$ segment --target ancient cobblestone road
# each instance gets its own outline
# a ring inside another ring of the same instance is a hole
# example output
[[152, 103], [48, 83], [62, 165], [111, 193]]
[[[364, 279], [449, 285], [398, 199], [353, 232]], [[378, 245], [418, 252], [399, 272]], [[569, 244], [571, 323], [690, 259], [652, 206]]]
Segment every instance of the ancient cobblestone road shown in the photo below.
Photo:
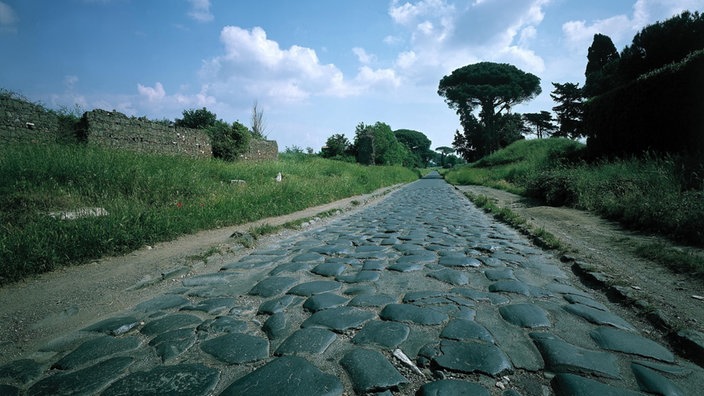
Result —
[[427, 178], [407, 185], [377, 205], [257, 251], [223, 267], [220, 272], [183, 279], [182, 286], [72, 334], [61, 336], [30, 356], [0, 367], [0, 394], [93, 394], [116, 395], [156, 394], [293, 395], [411, 394], [428, 395], [625, 395], [646, 392], [675, 395], [699, 394], [704, 384], [704, 371], [642, 335], [636, 327], [608, 310], [579, 285], [571, 284], [560, 263], [508, 228], [492, 221], [439, 178]]

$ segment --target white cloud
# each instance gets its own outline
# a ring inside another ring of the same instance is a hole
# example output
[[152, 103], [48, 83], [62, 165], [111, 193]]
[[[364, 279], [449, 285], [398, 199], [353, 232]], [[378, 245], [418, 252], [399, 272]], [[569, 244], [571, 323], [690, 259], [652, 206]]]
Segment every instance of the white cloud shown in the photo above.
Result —
[[188, 16], [195, 20], [199, 22], [209, 22], [214, 19], [214, 15], [211, 13], [210, 8], [211, 7], [210, 0], [188, 0], [191, 6]]
[[16, 25], [18, 21], [18, 18], [13, 8], [4, 2], [0, 2], [0, 33], [5, 32], [16, 33], [17, 29]]
[[162, 84], [160, 82], [156, 82], [155, 86], [153, 88], [151, 87], [145, 86], [141, 84], [138, 84], [138, 90], [139, 94], [147, 98], [148, 102], [157, 102], [163, 100], [166, 95], [165, 91]]
[[365, 64], [369, 64], [376, 60], [375, 59], [374, 55], [371, 55], [367, 53], [364, 49], [359, 47], [356, 47], [352, 49], [353, 52], [357, 57], [360, 63]]

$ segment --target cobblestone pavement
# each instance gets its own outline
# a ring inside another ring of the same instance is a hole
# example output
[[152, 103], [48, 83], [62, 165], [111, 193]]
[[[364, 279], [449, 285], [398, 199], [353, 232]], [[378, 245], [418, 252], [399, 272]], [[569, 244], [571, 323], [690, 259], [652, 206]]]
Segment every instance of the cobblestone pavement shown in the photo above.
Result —
[[260, 249], [215, 273], [184, 278], [180, 287], [76, 332], [55, 339], [27, 358], [0, 366], [0, 394], [79, 394], [134, 395], [138, 394], [309, 395], [395, 394], [412, 395], [625, 395], [646, 392], [672, 395], [699, 394], [704, 387], [704, 371], [648, 338], [629, 322], [611, 312], [577, 284], [572, 284], [558, 261], [506, 227], [486, 217], [443, 180], [431, 177], [409, 184], [376, 205], [328, 224]]

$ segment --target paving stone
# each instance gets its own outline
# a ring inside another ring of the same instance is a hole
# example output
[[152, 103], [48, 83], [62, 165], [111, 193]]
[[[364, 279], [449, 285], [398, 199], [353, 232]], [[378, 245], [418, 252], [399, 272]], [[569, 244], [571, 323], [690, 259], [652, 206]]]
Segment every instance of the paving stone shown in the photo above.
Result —
[[272, 340], [279, 339], [285, 336], [287, 332], [287, 320], [285, 314], [282, 312], [278, 312], [269, 317], [266, 321], [262, 327], [262, 329], [268, 337], [268, 338]]
[[322, 354], [337, 338], [336, 334], [328, 330], [320, 328], [311, 327], [298, 330], [291, 335], [279, 346], [275, 352], [276, 356], [285, 355], [311, 355]]
[[454, 319], [447, 324], [439, 336], [443, 338], [461, 341], [475, 340], [486, 341], [484, 342], [494, 343], [494, 338], [486, 328], [479, 324], [471, 320], [459, 319]]
[[610, 378], [621, 379], [615, 356], [606, 352], [589, 350], [570, 344], [559, 338], [548, 333], [530, 333], [530, 337], [532, 338], [545, 361], [547, 369], [557, 373], [570, 372], [598, 375]]
[[410, 303], [414, 302], [427, 301], [430, 299], [441, 298], [445, 298], [451, 296], [451, 293], [441, 291], [433, 290], [425, 290], [419, 291], [409, 292], [405, 294], [402, 301], [405, 303]]
[[219, 374], [218, 370], [199, 364], [177, 364], [179, 365], [162, 366], [156, 367], [148, 371], [135, 372], [117, 381], [104, 391], [102, 396], [133, 395], [205, 395], [212, 391], [219, 381]]
[[353, 286], [347, 288], [343, 293], [344, 294], [350, 296], [357, 296], [375, 294], [377, 289], [371, 285], [357, 285]]
[[260, 296], [266, 298], [272, 297], [282, 293], [298, 282], [295, 278], [287, 277], [267, 277], [255, 285], [249, 292], [250, 295]]
[[233, 364], [239, 364], [257, 361], [267, 358], [269, 355], [269, 343], [267, 339], [241, 333], [230, 333], [205, 341], [201, 343], [201, 349], [222, 362]]
[[366, 260], [363, 264], [362, 270], [365, 271], [381, 271], [385, 269], [389, 263], [385, 260]]
[[37, 362], [31, 359], [19, 359], [11, 362], [0, 367], [0, 379], [9, 378], [14, 380], [22, 384], [25, 384], [41, 375], [44, 365]]
[[354, 297], [348, 304], [348, 306], [365, 307], [379, 307], [384, 306], [388, 304], [396, 302], [396, 298], [392, 296], [385, 294], [362, 294]]
[[279, 265], [268, 273], [271, 276], [275, 276], [284, 273], [295, 273], [309, 270], [313, 264], [306, 262], [292, 262], [288, 263], [284, 263]]
[[151, 336], [172, 330], [187, 327], [194, 327], [202, 323], [202, 320], [196, 316], [188, 314], [171, 314], [147, 323], [140, 329], [141, 333], [148, 336]]
[[180, 310], [185, 311], [198, 311], [205, 312], [209, 314], [215, 314], [223, 312], [228, 310], [235, 305], [235, 298], [227, 297], [221, 297], [217, 298], [213, 298], [205, 300], [201, 302], [196, 305], [186, 306], [181, 308]]
[[128, 357], [115, 357], [101, 362], [89, 367], [79, 370], [67, 373], [60, 373], [49, 376], [39, 381], [30, 387], [27, 392], [28, 395], [76, 395], [81, 394], [86, 395], [95, 394], [98, 390], [117, 377], [123, 371], [132, 364], [134, 358]]
[[512, 269], [508, 268], [502, 268], [500, 269], [488, 269], [484, 271], [484, 274], [487, 279], [491, 281], [508, 280], [514, 280], [516, 279]]
[[640, 389], [644, 392], [661, 395], [684, 396], [687, 394], [671, 381], [665, 377], [653, 370], [638, 364], [632, 364], [631, 368], [635, 376]]
[[334, 281], [312, 281], [310, 282], [302, 283], [293, 287], [289, 290], [288, 290], [287, 294], [292, 294], [307, 297], [317, 294], [334, 291], [341, 287], [341, 283]]
[[419, 307], [415, 305], [407, 304], [389, 304], [384, 307], [379, 315], [382, 319], [391, 321], [413, 323], [423, 325], [435, 325], [440, 324], [448, 320], [448, 315], [430, 308]]
[[317, 294], [310, 297], [304, 302], [303, 307], [305, 309], [312, 312], [316, 312], [322, 310], [341, 306], [348, 302], [348, 299], [333, 293], [320, 293], [322, 294]]
[[581, 304], [593, 308], [604, 311], [608, 311], [608, 308], [604, 305], [596, 301], [589, 297], [585, 297], [580, 295], [575, 295], [569, 294], [564, 296], [565, 300], [572, 304]]
[[482, 386], [476, 383], [460, 380], [447, 379], [426, 383], [420, 388], [416, 395], [419, 396], [443, 396], [458, 395], [489, 396], [490, 394], [488, 390]]
[[132, 316], [122, 316], [107, 319], [94, 324], [83, 329], [83, 331], [96, 332], [117, 336], [128, 332], [139, 325], [140, 325], [140, 320]]
[[396, 347], [405, 341], [409, 334], [410, 330], [408, 326], [404, 324], [396, 322], [370, 321], [353, 337], [352, 342], [359, 345], [372, 344], [391, 349]]
[[439, 345], [439, 355], [435, 356], [431, 359], [434, 364], [442, 368], [452, 371], [467, 373], [482, 373], [493, 376], [497, 376], [512, 372], [513, 368], [507, 355], [495, 345], [476, 342], [465, 342], [450, 340], [442, 340]]
[[623, 319], [612, 313], [604, 311], [581, 304], [571, 304], [564, 306], [564, 310], [581, 317], [593, 323], [603, 325], [610, 325], [625, 330], [636, 331], [635, 328]]
[[322, 254], [315, 252], [309, 252], [303, 253], [295, 256], [290, 260], [293, 262], [317, 263], [322, 263], [325, 258]]
[[377, 281], [380, 277], [380, 272], [376, 271], [362, 270], [354, 274], [346, 274], [340, 275], [335, 277], [336, 281], [347, 283], [352, 283], [373, 282]]
[[226, 333], [245, 332], [248, 326], [247, 322], [231, 317], [227, 316], [221, 316], [211, 320], [207, 320], [197, 327], [199, 331], [204, 331], [218, 333]]
[[241, 293], [234, 285], [230, 284], [218, 284], [220, 285], [215, 285], [195, 288], [184, 291], [183, 294], [192, 297], [206, 298], [227, 297], [231, 297], [240, 295]]
[[523, 303], [525, 304], [517, 304], [501, 306], [499, 309], [501, 316], [508, 322], [520, 327], [531, 328], [550, 327], [552, 324], [545, 310], [534, 304]]
[[312, 327], [323, 327], [338, 332], [342, 332], [346, 330], [361, 327], [366, 321], [370, 320], [376, 316], [374, 313], [354, 307], [340, 307], [323, 310], [315, 313], [303, 322], [301, 328]]
[[342, 274], [346, 270], [347, 266], [345, 264], [333, 262], [326, 262], [316, 266], [316, 267], [311, 270], [312, 273], [323, 276], [332, 277]]
[[438, 264], [448, 267], [470, 267], [475, 268], [481, 266], [481, 262], [475, 258], [462, 255], [454, 255], [450, 256], [444, 256], [439, 259]]
[[496, 268], [500, 268], [505, 266], [505, 264], [500, 260], [496, 258], [492, 257], [485, 257], [483, 256], [478, 258], [479, 261], [485, 265], [491, 267]]
[[358, 393], [377, 392], [396, 387], [409, 381], [378, 351], [359, 348], [355, 348], [344, 356], [339, 362], [347, 372], [350, 378], [354, 390]]
[[135, 306], [134, 310], [138, 312], [143, 312], [148, 314], [163, 310], [178, 308], [189, 303], [187, 299], [178, 295], [166, 294], [141, 303]]
[[178, 356], [189, 348], [195, 343], [196, 335], [193, 329], [179, 329], [160, 334], [149, 342], [149, 345], [154, 347], [158, 356], [165, 362]]
[[545, 288], [550, 291], [566, 295], [571, 295], [583, 297], [587, 298], [592, 299], [592, 296], [588, 293], [578, 289], [573, 286], [560, 283], [549, 283]]
[[660, 372], [665, 373], [669, 375], [681, 377], [686, 376], [692, 373], [692, 370], [682, 367], [673, 365], [650, 361], [642, 360], [635, 360], [632, 364], [638, 364], [645, 367], [653, 369]]
[[601, 348], [626, 353], [647, 357], [671, 363], [675, 361], [674, 355], [667, 349], [654, 341], [633, 333], [609, 327], [600, 327], [590, 332], [590, 336]]
[[449, 284], [457, 286], [467, 285], [469, 283], [469, 279], [468, 275], [464, 272], [459, 271], [450, 269], [443, 269], [441, 270], [435, 271], [428, 274], [427, 276]]
[[691, 329], [683, 329], [676, 333], [673, 338], [680, 352], [704, 368], [704, 333]]
[[20, 396], [20, 393], [22, 391], [18, 388], [14, 386], [2, 384], [0, 384], [0, 395], [9, 396]]
[[429, 252], [425, 253], [419, 253], [407, 255], [402, 256], [397, 259], [395, 265], [399, 265], [410, 264], [421, 265], [421, 266], [426, 264], [435, 263], [438, 259], [436, 254]]
[[290, 305], [296, 304], [302, 300], [300, 297], [295, 296], [286, 294], [280, 297], [269, 300], [263, 303], [259, 306], [258, 313], [261, 314], [269, 314], [269, 315], [285, 311]]
[[421, 263], [396, 263], [387, 267], [387, 269], [391, 271], [402, 272], [402, 273], [419, 271], [425, 268], [425, 264]]
[[310, 249], [310, 251], [322, 254], [328, 256], [336, 256], [352, 254], [354, 251], [351, 244], [343, 244], [339, 243], [341, 244], [329, 245], [323, 246]]
[[622, 388], [611, 386], [595, 380], [586, 378], [574, 374], [562, 373], [555, 376], [551, 382], [551, 385], [557, 396], [592, 396], [596, 395], [603, 396], [636, 396], [643, 394]]
[[343, 394], [344, 390], [343, 385], [337, 377], [323, 372], [303, 358], [294, 356], [285, 356], [274, 359], [265, 365], [235, 381], [222, 392], [221, 396], [262, 395], [275, 395], [298, 396], [318, 395], [323, 396], [338, 396]]
[[506, 304], [510, 302], [509, 298], [503, 295], [496, 293], [489, 293], [472, 289], [466, 288], [455, 288], [449, 291], [451, 292], [469, 298], [475, 301], [482, 302], [484, 301], [489, 302], [494, 305], [501, 305]]
[[229, 283], [233, 275], [231, 273], [223, 272], [199, 275], [183, 279], [182, 285], [187, 287], [202, 286], [208, 286], [220, 284], [224, 284]]
[[139, 346], [140, 342], [138, 338], [134, 337], [117, 338], [109, 336], [105, 336], [90, 340], [83, 343], [77, 348], [62, 358], [51, 367], [61, 370], [73, 369], [98, 359], [122, 352], [130, 351], [135, 349]]
[[531, 296], [531, 291], [529, 285], [517, 280], [501, 280], [494, 283], [489, 286], [489, 291], [494, 292], [513, 293], [522, 295], [527, 296]]

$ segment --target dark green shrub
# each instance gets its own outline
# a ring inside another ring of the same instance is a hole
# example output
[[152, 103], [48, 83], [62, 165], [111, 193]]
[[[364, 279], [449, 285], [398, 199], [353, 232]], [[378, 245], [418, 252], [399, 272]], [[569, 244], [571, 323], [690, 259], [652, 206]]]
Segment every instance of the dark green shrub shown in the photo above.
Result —
[[209, 135], [211, 140], [212, 151], [214, 157], [228, 161], [234, 161], [247, 151], [251, 135], [247, 127], [236, 121], [230, 126], [226, 123], [218, 120], [215, 124], [207, 129]]

